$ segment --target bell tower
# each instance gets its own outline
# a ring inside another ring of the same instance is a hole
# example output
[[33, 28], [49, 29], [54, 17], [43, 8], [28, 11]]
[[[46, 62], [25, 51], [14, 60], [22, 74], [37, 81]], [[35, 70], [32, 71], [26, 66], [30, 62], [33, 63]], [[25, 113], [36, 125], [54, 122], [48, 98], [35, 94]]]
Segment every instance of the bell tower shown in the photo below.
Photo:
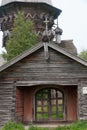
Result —
[[11, 32], [13, 26], [14, 20], [17, 16], [18, 15], [18, 11], [23, 11], [24, 13], [25, 18], [28, 19], [32, 20], [34, 23], [34, 25], [35, 29], [39, 36], [39, 40], [41, 40], [42, 31], [43, 32], [44, 32], [46, 28], [46, 23], [43, 21], [47, 20], [49, 21], [48, 24], [48, 30], [52, 30], [51, 29], [54, 23], [54, 20], [57, 19], [61, 12], [61, 10], [57, 8], [55, 8], [52, 4], [51, 0], [2, 0], [2, 2], [0, 8], [0, 23], [1, 31], [3, 31], [3, 44], [4, 48], [6, 45], [6, 41], [8, 37]]

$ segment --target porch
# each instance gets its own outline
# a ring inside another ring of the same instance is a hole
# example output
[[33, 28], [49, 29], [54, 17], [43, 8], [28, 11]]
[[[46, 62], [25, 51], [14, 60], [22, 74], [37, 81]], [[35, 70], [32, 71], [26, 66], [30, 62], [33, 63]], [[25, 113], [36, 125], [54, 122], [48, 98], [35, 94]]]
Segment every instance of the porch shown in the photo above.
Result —
[[77, 120], [78, 119], [77, 114], [77, 86], [69, 86], [51, 85], [38, 85], [30, 87], [26, 86], [18, 86], [16, 89], [16, 110], [17, 120], [22, 122], [26, 124], [32, 123], [40, 125], [43, 124], [47, 125], [52, 124], [54, 125], [59, 124], [65, 124], [73, 122]]

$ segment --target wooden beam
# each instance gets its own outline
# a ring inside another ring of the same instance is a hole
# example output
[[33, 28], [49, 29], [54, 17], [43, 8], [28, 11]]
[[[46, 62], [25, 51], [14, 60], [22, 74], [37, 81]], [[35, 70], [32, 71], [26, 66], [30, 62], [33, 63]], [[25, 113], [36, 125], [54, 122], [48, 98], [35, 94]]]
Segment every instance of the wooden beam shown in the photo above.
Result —
[[17, 81], [15, 85], [18, 86], [30, 86], [28, 87], [36, 85], [43, 85], [41, 84], [46, 85], [70, 85], [68, 86], [74, 85], [78, 85], [78, 81], [76, 80], [77, 81], [73, 80], [74, 81], [69, 80], [68, 82], [66, 81]]
[[46, 60], [50, 59], [49, 58], [48, 46], [47, 43], [43, 43], [44, 45], [44, 55]]

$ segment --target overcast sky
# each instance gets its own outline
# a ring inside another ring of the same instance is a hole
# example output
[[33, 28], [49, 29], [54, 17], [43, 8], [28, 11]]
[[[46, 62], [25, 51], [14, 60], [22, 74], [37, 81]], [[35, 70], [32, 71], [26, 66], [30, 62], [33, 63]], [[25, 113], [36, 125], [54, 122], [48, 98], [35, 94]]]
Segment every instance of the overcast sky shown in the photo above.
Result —
[[[59, 27], [63, 29], [63, 33], [62, 38], [64, 40], [73, 39], [73, 41], [76, 46], [78, 50], [78, 52], [83, 51], [81, 50], [87, 49], [87, 13], [86, 15], [87, 11], [87, 0], [52, 0], [53, 5], [56, 6], [56, 7], [61, 9], [62, 11], [61, 15], [59, 17]], [[2, 44], [1, 46], [2, 33], [0, 33], [0, 53], [2, 49], [1, 48]]]

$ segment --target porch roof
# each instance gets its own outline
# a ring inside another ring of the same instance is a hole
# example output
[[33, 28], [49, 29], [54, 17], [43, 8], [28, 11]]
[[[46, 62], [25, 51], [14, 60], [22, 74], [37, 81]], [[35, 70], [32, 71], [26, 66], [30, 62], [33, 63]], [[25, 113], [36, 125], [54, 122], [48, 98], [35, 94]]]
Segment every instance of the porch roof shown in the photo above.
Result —
[[[44, 43], [39, 43], [37, 44], [33, 47], [28, 50], [25, 51], [21, 54], [8, 62], [0, 67], [0, 72], [1, 72], [9, 67], [10, 67], [19, 61], [28, 56], [32, 54], [41, 48], [44, 47]], [[68, 57], [77, 62], [85, 66], [87, 66], [87, 62], [83, 60], [77, 56], [74, 55], [68, 52], [61, 47], [60, 47], [54, 43], [53, 42], [51, 43], [46, 43], [48, 47], [49, 47], [55, 50], [56, 51], [57, 51]]]

